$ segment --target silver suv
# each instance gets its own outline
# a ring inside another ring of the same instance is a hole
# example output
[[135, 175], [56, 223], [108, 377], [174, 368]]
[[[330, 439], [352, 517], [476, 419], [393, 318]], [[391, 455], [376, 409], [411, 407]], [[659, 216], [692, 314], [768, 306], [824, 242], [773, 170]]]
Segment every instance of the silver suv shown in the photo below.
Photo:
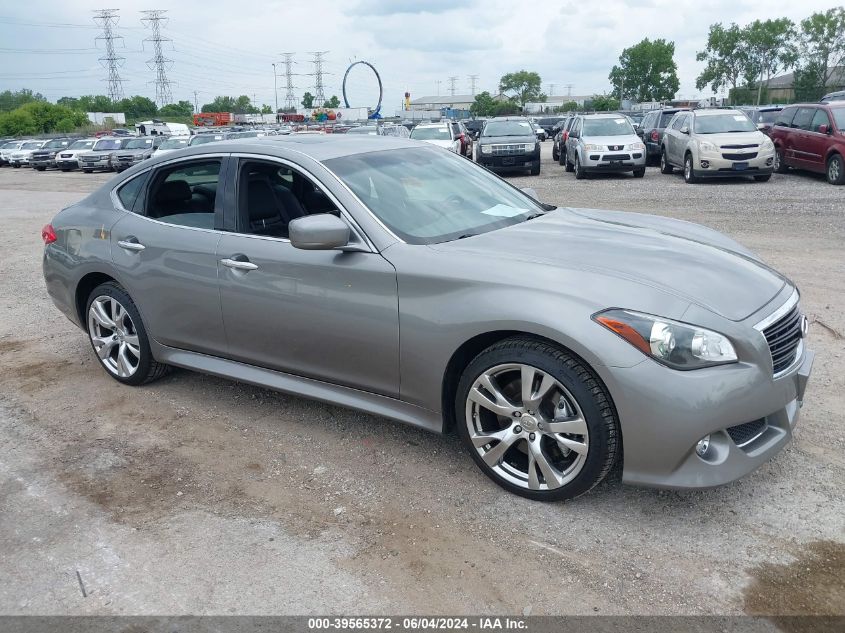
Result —
[[757, 127], [743, 111], [731, 109], [711, 109], [678, 112], [670, 122], [664, 133], [661, 148], [661, 172], [670, 175], [675, 168], [682, 168], [686, 183], [693, 183], [704, 177], [753, 177], [757, 181], [764, 182], [769, 180], [774, 169], [775, 149], [772, 140]]
[[646, 161], [645, 145], [637, 135], [628, 118], [620, 114], [595, 114], [577, 116], [570, 129], [565, 152], [565, 171], [574, 172], [577, 179], [582, 179], [590, 172], [623, 172], [632, 171], [635, 177], [641, 178], [645, 175]]

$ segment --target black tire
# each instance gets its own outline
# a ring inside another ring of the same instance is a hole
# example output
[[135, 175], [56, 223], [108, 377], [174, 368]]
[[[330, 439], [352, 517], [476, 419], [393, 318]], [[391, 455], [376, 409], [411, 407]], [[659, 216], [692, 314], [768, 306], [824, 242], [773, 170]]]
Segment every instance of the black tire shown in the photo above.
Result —
[[660, 170], [662, 174], [672, 174], [674, 170], [673, 166], [669, 163], [666, 154], [665, 148], [662, 147], [660, 157]]
[[788, 165], [784, 162], [783, 151], [779, 148], [775, 148], [775, 156], [774, 169], [775, 173], [782, 174], [786, 173], [789, 169]]
[[13, 164], [12, 167], [16, 169], [18, 169], [22, 166], [18, 164]]
[[42, 172], [46, 170], [46, 167], [36, 167], [37, 172], [38, 171], [42, 171]]
[[[96, 287], [90, 294], [86, 301], [85, 318], [85, 325], [92, 347], [99, 362], [108, 375], [122, 384], [136, 386], [148, 383], [158, 379], [165, 375], [170, 370], [169, 366], [158, 362], [153, 358], [149, 343], [149, 339], [138, 310], [129, 294], [117, 282], [107, 282]], [[99, 356], [92, 337], [89, 315], [92, 303], [100, 297], [109, 297], [116, 300], [123, 308], [131, 320], [131, 324], [138, 339], [139, 354], [137, 367], [133, 373], [127, 377], [123, 377], [116, 374], [106, 366], [104, 362]]]
[[[482, 471], [496, 483], [510, 492], [530, 499], [542, 501], [558, 501], [571, 499], [586, 493], [602, 481], [611, 470], [621, 452], [621, 435], [615, 411], [608, 393], [592, 370], [574, 355], [554, 345], [528, 338], [514, 337], [492, 345], [475, 357], [465, 369], [459, 382], [455, 403], [455, 415], [459, 436]], [[466, 419], [466, 401], [473, 384], [482, 373], [491, 368], [505, 363], [520, 363], [532, 366], [550, 375], [566, 388], [578, 403], [589, 433], [589, 447], [582, 468], [572, 480], [555, 489], [533, 490], [508, 481], [486, 464], [472, 442]]]
[[552, 157], [554, 161], [559, 161], [560, 159], [560, 155], [558, 150], [556, 146], [553, 145], [552, 153]]
[[828, 182], [833, 185], [841, 185], [845, 184], [845, 162], [840, 154], [833, 154], [829, 159], [827, 163], [826, 174]]
[[645, 168], [641, 168], [639, 169], [635, 169], [633, 172], [634, 177], [637, 178], [643, 178], [645, 174]]
[[532, 176], [536, 176], [540, 175], [541, 169], [541, 162], [539, 159], [533, 163], [531, 168], [530, 173]]
[[757, 182], [768, 182], [771, 178], [771, 174], [767, 174], [763, 175], [758, 175], [754, 176], [754, 180]]
[[93, 173], [93, 170], [87, 169], [83, 169], [82, 171], [87, 174]]
[[565, 154], [562, 154], [561, 159], [565, 168], [565, 171], [570, 173], [574, 171], [574, 167], [572, 166], [568, 160], [568, 156], [567, 153], [563, 153]]
[[576, 152], [574, 168], [575, 178], [579, 180], [585, 178], [586, 174], [580, 162], [580, 157]]
[[698, 179], [695, 175], [693, 167], [693, 161], [691, 153], [686, 153], [684, 160], [684, 179], [687, 184], [694, 184], [698, 182]]
[[62, 173], [63, 172], [68, 172], [72, 170], [68, 168], [67, 168], [61, 168]]

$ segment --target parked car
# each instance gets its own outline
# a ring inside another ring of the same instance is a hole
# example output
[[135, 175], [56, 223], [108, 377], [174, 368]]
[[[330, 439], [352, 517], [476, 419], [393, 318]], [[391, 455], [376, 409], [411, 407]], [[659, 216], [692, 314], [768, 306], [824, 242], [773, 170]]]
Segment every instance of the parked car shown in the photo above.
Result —
[[26, 141], [24, 140], [15, 140], [4, 143], [0, 148], [0, 166], [11, 164], [11, 156], [15, 151], [19, 150]]
[[39, 171], [44, 171], [49, 167], [57, 167], [56, 157], [58, 152], [69, 147], [73, 143], [73, 139], [69, 138], [58, 138], [49, 140], [39, 149], [32, 152], [29, 163], [31, 167]]
[[741, 108], [749, 117], [759, 130], [767, 134], [770, 132], [772, 126], [783, 108], [783, 106], [754, 106], [756, 107]]
[[101, 137], [94, 145], [90, 151], [80, 152], [77, 156], [80, 169], [85, 173], [91, 173], [96, 170], [113, 171], [112, 156], [115, 151], [123, 149], [134, 137]]
[[566, 142], [568, 138], [569, 129], [576, 116], [574, 115], [568, 116], [556, 126], [556, 131], [553, 140], [553, 145], [552, 152], [553, 160], [558, 161], [560, 165], [565, 165], [565, 154]]
[[644, 177], [646, 165], [645, 145], [637, 135], [628, 119], [622, 115], [616, 114], [577, 115], [570, 129], [566, 145], [565, 167], [567, 172], [574, 172], [576, 179], [582, 179], [591, 173], [609, 172], [618, 173], [631, 171], [636, 178]]
[[770, 135], [775, 147], [775, 171], [783, 173], [791, 167], [825, 174], [829, 183], [837, 185], [845, 184], [845, 108], [845, 101], [832, 101], [827, 103], [794, 105], [784, 108], [773, 125]]
[[97, 138], [89, 138], [87, 139], [79, 139], [74, 141], [66, 148], [60, 151], [56, 156], [56, 166], [62, 171], [66, 172], [79, 168], [79, 163], [78, 158], [80, 153], [88, 151], [92, 149], [98, 140]]
[[540, 147], [533, 124], [525, 117], [497, 117], [487, 121], [476, 145], [476, 161], [491, 170], [497, 172], [530, 170], [531, 175], [539, 175], [541, 170]]
[[192, 136], [189, 142], [189, 146], [194, 146], [209, 143], [223, 141], [228, 139], [231, 133], [223, 132], [218, 133], [202, 133]]
[[554, 116], [552, 117], [544, 117], [536, 120], [537, 124], [544, 130], [545, 137], [543, 140], [554, 137], [555, 127], [567, 117], [563, 116]]
[[623, 482], [673, 488], [711, 487], [740, 478], [774, 457], [790, 442], [813, 365], [813, 352], [806, 347], [807, 324], [795, 286], [743, 246], [710, 228], [668, 218], [632, 213], [561, 208], [545, 205], [469, 161], [439, 149], [401, 138], [344, 137], [248, 139], [185, 149], [178, 157], [153, 158], [118, 175], [86, 198], [59, 212], [43, 230], [43, 270], [48, 294], [58, 309], [85, 332], [104, 373], [125, 386], [149, 383], [178, 366], [370, 412], [442, 433], [454, 428], [481, 471], [507, 490], [537, 500], [565, 500], [589, 491], [620, 463]]
[[13, 168], [19, 168], [23, 166], [29, 166], [30, 159], [33, 152], [39, 149], [44, 145], [46, 141], [40, 140], [33, 140], [23, 142], [18, 149], [11, 152], [9, 161]]
[[157, 157], [189, 146], [191, 137], [189, 136], [174, 136], [165, 139], [153, 152], [153, 156]]
[[456, 133], [456, 129], [450, 123], [419, 124], [410, 133], [410, 138], [438, 146], [459, 154], [461, 153], [461, 142]]
[[659, 162], [664, 131], [677, 112], [689, 110], [685, 108], [665, 108], [667, 109], [653, 110], [645, 114], [637, 130], [638, 136], [642, 139], [646, 146], [647, 154], [647, 164]]
[[119, 172], [124, 170], [139, 162], [150, 158], [153, 154], [156, 148], [160, 146], [166, 139], [166, 137], [158, 136], [152, 136], [150, 137], [139, 137], [130, 139], [117, 151], [112, 156], [112, 166], [114, 170]]
[[829, 93], [822, 97], [821, 102], [841, 101], [845, 101], [845, 90], [840, 90], [842, 91], [837, 91]]
[[676, 167], [683, 170], [684, 180], [688, 183], [694, 183], [705, 177], [752, 177], [759, 182], [765, 182], [769, 180], [774, 169], [775, 149], [772, 140], [760, 131], [743, 111], [735, 109], [704, 109], [677, 113], [673, 118], [663, 137], [661, 152], [661, 172], [670, 175]]
[[546, 140], [546, 133], [545, 129], [540, 126], [539, 122], [531, 120], [531, 122], [535, 132], [538, 142], [542, 142]]
[[384, 125], [379, 128], [379, 134], [383, 136], [390, 136], [400, 138], [408, 138], [410, 135], [408, 128], [402, 125]]
[[104, 137], [116, 137], [133, 136], [137, 136], [134, 132], [127, 129], [120, 128], [116, 128], [111, 130], [102, 130], [95, 133], [95, 137], [99, 138]]
[[459, 121], [452, 121], [451, 124], [453, 128], [453, 134], [457, 135], [460, 142], [460, 149], [459, 153], [464, 156], [471, 159], [473, 154], [473, 140], [463, 122]]
[[360, 134], [365, 135], [378, 136], [378, 127], [375, 125], [367, 125], [363, 126], [353, 127], [346, 131], [347, 134], [356, 135]]
[[471, 137], [474, 141], [478, 140], [484, 125], [487, 119], [472, 119], [464, 121], [465, 126], [469, 132]]

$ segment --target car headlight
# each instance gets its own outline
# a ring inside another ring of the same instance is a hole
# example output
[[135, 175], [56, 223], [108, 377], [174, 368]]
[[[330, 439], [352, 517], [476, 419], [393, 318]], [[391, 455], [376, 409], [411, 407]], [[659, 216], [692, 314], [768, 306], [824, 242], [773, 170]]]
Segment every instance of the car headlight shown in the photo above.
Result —
[[524, 147], [524, 151], [527, 153], [533, 152], [537, 150], [538, 149], [538, 145], [539, 144], [536, 143], [532, 144], [525, 144]]
[[716, 145], [710, 142], [704, 141], [699, 141], [699, 150], [704, 153], [714, 153], [718, 151], [718, 149]]
[[588, 151], [604, 151], [605, 149], [606, 148], [602, 145], [592, 144], [585, 144], [585, 150]]
[[646, 314], [620, 309], [610, 309], [593, 315], [594, 320], [615, 333], [641, 351], [659, 362], [675, 369], [688, 370], [735, 362], [738, 360], [734, 347], [725, 335], [700, 327]]
[[772, 139], [767, 136], [762, 143], [760, 147], [762, 151], [770, 151], [774, 149], [774, 145]]
[[631, 144], [627, 145], [625, 149], [628, 151], [641, 151], [645, 150], [645, 144], [640, 142], [636, 142]]
[[490, 145], [481, 145], [480, 147], [482, 155], [483, 154], [488, 154], [492, 153], [492, 146]]

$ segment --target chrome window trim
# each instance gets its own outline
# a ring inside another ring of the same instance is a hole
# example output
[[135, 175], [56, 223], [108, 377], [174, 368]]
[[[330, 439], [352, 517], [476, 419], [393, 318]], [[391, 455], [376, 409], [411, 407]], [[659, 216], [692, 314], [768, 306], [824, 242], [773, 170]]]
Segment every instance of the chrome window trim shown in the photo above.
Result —
[[[774, 312], [754, 325], [754, 328], [759, 331], [764, 340], [767, 349], [771, 352], [768, 342], [765, 338], [764, 330], [794, 309], [799, 302], [800, 294], [797, 288], [795, 288], [787, 301]], [[791, 372], [803, 361], [804, 353], [804, 341], [803, 336], [796, 347], [794, 360], [789, 366], [779, 372], [773, 374], [773, 379], [777, 379]]]

